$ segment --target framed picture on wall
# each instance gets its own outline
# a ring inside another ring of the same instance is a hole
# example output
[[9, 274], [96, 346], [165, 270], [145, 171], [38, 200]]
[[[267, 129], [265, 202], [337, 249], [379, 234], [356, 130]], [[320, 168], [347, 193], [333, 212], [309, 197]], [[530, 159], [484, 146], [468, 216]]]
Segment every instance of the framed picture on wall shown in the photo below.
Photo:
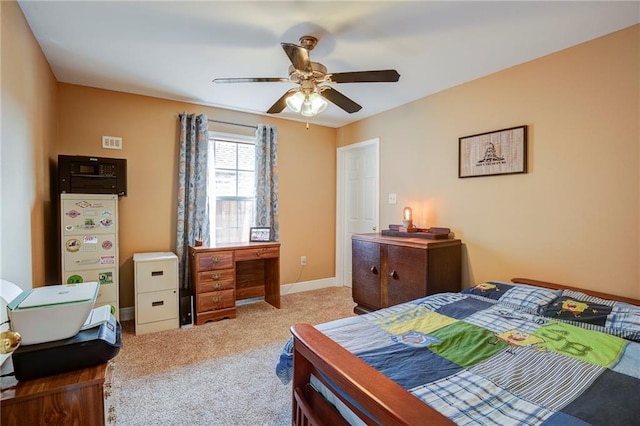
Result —
[[508, 174], [527, 173], [527, 126], [524, 125], [505, 129], [463, 137], [459, 138], [459, 155], [458, 174], [459, 178], [475, 177]]
[[271, 241], [271, 229], [268, 227], [250, 227], [250, 242], [267, 242]]

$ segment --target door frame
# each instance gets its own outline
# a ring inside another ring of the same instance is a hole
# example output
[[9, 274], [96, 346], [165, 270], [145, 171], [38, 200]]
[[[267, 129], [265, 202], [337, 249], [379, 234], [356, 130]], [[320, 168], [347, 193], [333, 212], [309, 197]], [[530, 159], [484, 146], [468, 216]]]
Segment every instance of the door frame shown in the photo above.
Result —
[[351, 287], [351, 283], [345, 283], [344, 246], [346, 237], [345, 222], [346, 210], [345, 195], [346, 191], [345, 186], [347, 174], [345, 170], [345, 159], [348, 152], [353, 150], [372, 145], [375, 147], [375, 168], [376, 178], [375, 201], [374, 205], [377, 210], [375, 214], [376, 220], [376, 229], [379, 229], [380, 197], [380, 138], [373, 138], [364, 141], [337, 148], [337, 157], [336, 180], [337, 184], [336, 193], [336, 246], [335, 250], [336, 254], [336, 284], [340, 286], [346, 286]]

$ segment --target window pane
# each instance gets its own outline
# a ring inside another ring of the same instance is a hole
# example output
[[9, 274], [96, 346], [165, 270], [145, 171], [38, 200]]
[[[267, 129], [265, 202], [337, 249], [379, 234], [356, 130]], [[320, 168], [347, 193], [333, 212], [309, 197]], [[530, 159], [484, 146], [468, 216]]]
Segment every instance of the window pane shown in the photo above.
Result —
[[253, 171], [255, 168], [255, 145], [243, 144], [238, 144], [238, 169], [241, 170]]
[[253, 197], [255, 192], [254, 172], [238, 171], [238, 196], [243, 197]]
[[239, 137], [237, 141], [232, 137], [219, 139], [214, 136], [210, 140], [210, 148], [214, 152], [210, 159], [210, 180], [209, 199], [211, 203], [211, 216], [212, 242], [221, 243], [237, 243], [249, 241], [249, 229], [253, 224], [253, 219], [255, 188], [255, 146], [245, 137]]
[[236, 171], [216, 170], [215, 175], [215, 184], [216, 196], [236, 196], [236, 187], [237, 189], [236, 180]]
[[237, 143], [221, 141], [215, 141], [215, 165], [216, 169], [221, 168], [232, 169], [236, 169], [236, 160], [237, 148], [238, 144]]

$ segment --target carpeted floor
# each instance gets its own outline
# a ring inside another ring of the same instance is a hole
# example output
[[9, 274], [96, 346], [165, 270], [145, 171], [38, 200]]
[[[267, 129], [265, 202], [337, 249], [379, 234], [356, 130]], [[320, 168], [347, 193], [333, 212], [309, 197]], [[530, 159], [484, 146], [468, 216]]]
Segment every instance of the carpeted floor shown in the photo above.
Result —
[[292, 324], [302, 322], [316, 324], [353, 315], [354, 304], [351, 298], [351, 288], [334, 287], [307, 292], [281, 296], [281, 309], [277, 309], [263, 301], [237, 307], [237, 319], [219, 321], [199, 326], [135, 336], [133, 321], [123, 322], [123, 348], [115, 359], [113, 386], [113, 396], [116, 413], [116, 425], [291, 425], [291, 385], [283, 385], [275, 375], [274, 368], [282, 346], [290, 336], [289, 328]]

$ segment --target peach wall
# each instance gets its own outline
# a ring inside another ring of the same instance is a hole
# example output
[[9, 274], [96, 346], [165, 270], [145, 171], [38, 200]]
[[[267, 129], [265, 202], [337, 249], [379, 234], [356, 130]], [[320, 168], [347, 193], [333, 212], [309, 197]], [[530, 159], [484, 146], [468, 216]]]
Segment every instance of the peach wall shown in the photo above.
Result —
[[[335, 268], [334, 249], [335, 207], [335, 129], [313, 125], [307, 131], [303, 123], [136, 95], [60, 83], [59, 96], [59, 154], [100, 156], [126, 158], [128, 162], [128, 195], [120, 199], [119, 207], [120, 223], [120, 307], [134, 306], [133, 254], [138, 252], [175, 251], [178, 135], [178, 114], [185, 111], [192, 113], [205, 113], [210, 119], [254, 125], [260, 122], [277, 126], [278, 130], [281, 267], [281, 283], [286, 284], [293, 283], [298, 279], [301, 254], [308, 256], [308, 263], [298, 281], [306, 281], [333, 277]], [[123, 150], [108, 150], [101, 147], [101, 135], [118, 136], [123, 138]], [[209, 130], [229, 133], [254, 134], [254, 129], [212, 123]]]
[[0, 5], [1, 25], [1, 120], [1, 191], [2, 195], [0, 244], [1, 254], [0, 278], [13, 282], [25, 289], [57, 282], [57, 235], [54, 231], [56, 217], [52, 213], [52, 198], [50, 180], [51, 162], [56, 156], [56, 124], [57, 82], [17, 3], [13, 1], [1, 1]]
[[[376, 137], [381, 139], [381, 224], [398, 223], [403, 205], [410, 204], [414, 209], [414, 222], [421, 227], [438, 226], [451, 227], [465, 244], [464, 286], [490, 279], [508, 279], [515, 276], [524, 276], [633, 297], [640, 298], [639, 199], [639, 178], [640, 24], [632, 27], [453, 88], [339, 129], [337, 144], [342, 146]], [[529, 125], [529, 170], [527, 174], [461, 179], [457, 177], [458, 137], [516, 126]], [[387, 193], [397, 193], [398, 205], [386, 205]]]

